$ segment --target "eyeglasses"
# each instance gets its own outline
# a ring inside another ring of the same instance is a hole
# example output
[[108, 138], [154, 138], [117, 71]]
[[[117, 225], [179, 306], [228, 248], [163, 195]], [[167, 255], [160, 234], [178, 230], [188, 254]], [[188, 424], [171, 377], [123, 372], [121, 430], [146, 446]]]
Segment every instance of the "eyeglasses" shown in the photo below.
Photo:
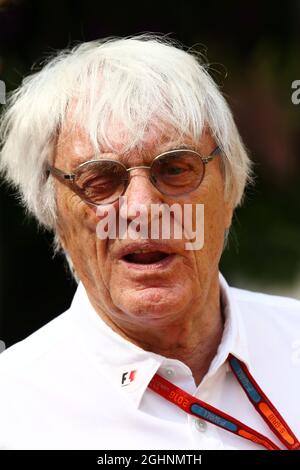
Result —
[[118, 198], [124, 194], [130, 181], [129, 172], [135, 169], [148, 169], [150, 174], [149, 178], [152, 184], [163, 194], [176, 197], [188, 194], [198, 188], [203, 180], [205, 173], [205, 165], [222, 152], [217, 146], [212, 153], [206, 157], [191, 149], [179, 149], [167, 151], [154, 158], [150, 166], [145, 166], [141, 165], [128, 168], [121, 162], [109, 159], [90, 160], [79, 165], [72, 174], [66, 174], [61, 170], [48, 164], [47, 169], [47, 177], [51, 174], [60, 181], [65, 184], [85, 202], [96, 206], [114, 203]]

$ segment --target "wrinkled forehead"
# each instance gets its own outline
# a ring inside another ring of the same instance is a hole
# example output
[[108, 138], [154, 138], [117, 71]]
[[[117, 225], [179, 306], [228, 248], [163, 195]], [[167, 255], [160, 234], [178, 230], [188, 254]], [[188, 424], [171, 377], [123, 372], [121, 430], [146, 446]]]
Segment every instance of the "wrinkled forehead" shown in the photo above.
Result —
[[172, 149], [188, 147], [199, 151], [205, 154], [206, 151], [210, 151], [213, 144], [213, 140], [209, 131], [206, 127], [203, 131], [201, 138], [195, 139], [190, 135], [184, 135], [177, 129], [166, 123], [160, 123], [154, 120], [149, 123], [143, 134], [142, 138], [137, 141], [132, 141], [132, 137], [125, 124], [120, 121], [115, 120], [105, 130], [105, 138], [102, 137], [100, 132], [96, 140], [91, 137], [88, 127], [80, 123], [73, 119], [71, 110], [69, 110], [58, 134], [54, 158], [54, 165], [66, 168], [73, 168], [91, 159], [105, 157], [115, 158], [130, 166], [143, 163], [149, 163], [159, 154]]

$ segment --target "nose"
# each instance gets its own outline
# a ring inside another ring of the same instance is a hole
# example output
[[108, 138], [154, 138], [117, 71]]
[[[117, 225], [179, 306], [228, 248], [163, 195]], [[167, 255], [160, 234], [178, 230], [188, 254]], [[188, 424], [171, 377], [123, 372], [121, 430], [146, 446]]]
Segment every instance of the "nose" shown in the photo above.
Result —
[[127, 197], [126, 203], [127, 203], [126, 213], [123, 206], [120, 207], [120, 216], [132, 220], [141, 212], [147, 213], [147, 221], [151, 221], [151, 204], [161, 204], [163, 196], [155, 187], [150, 180], [150, 176], [148, 166], [143, 168], [131, 168], [129, 174], [129, 183], [123, 196]]

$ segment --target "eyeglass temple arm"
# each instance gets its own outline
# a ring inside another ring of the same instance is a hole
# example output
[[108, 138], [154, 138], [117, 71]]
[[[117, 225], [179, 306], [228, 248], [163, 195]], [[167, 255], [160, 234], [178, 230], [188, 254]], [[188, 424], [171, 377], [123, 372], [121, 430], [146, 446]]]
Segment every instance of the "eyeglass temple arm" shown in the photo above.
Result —
[[62, 171], [48, 164], [47, 166], [46, 173], [47, 177], [48, 177], [50, 173], [54, 176], [65, 182], [70, 181], [71, 181], [74, 179], [74, 175], [72, 174], [66, 174]]
[[218, 155], [221, 153], [221, 148], [218, 146], [217, 146], [210, 155], [206, 157], [202, 157], [203, 164], [204, 162], [205, 164], [212, 160]]

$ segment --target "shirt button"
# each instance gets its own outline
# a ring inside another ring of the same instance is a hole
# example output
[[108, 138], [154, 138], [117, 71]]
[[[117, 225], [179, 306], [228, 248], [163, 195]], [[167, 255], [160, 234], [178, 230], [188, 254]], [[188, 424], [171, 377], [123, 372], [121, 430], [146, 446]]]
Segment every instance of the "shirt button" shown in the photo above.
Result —
[[171, 367], [166, 367], [163, 371], [164, 375], [168, 378], [171, 379], [175, 374], [175, 370]]
[[200, 432], [205, 432], [207, 428], [207, 423], [204, 421], [200, 419], [197, 419], [194, 421], [196, 429]]

